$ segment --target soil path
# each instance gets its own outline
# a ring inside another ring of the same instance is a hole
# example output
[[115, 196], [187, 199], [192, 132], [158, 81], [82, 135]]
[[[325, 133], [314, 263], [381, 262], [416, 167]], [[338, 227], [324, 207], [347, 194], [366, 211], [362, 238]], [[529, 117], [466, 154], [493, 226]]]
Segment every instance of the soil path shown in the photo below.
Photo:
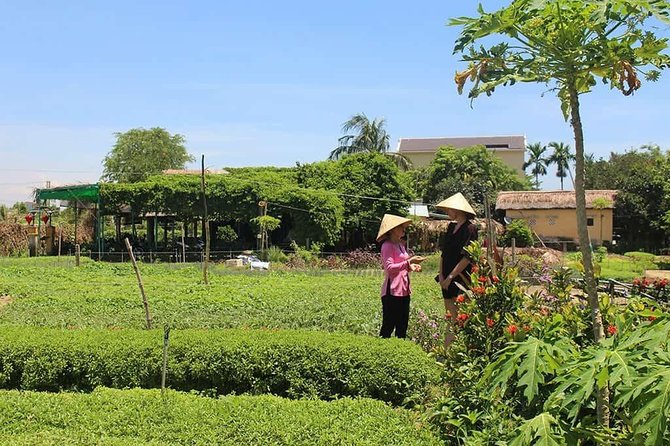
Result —
[[4, 296], [0, 295], [0, 312], [3, 308], [3, 307], [11, 303], [13, 299], [12, 298], [11, 296]]

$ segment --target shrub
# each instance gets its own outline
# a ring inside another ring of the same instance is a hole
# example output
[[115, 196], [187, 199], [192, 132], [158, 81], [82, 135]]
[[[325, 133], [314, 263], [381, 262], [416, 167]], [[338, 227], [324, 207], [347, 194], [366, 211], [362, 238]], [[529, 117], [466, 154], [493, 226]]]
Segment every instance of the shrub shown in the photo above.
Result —
[[[243, 393], [259, 394], [268, 393], [294, 398], [311, 397], [330, 399], [341, 396], [359, 396], [370, 397], [397, 404], [424, 391], [425, 386], [436, 379], [439, 368], [419, 347], [409, 342], [343, 334], [327, 334], [316, 332], [253, 330], [186, 330], [173, 332], [169, 350], [168, 384], [172, 389], [206, 391], [218, 394]], [[7, 329], [0, 332], [0, 388], [56, 391], [64, 389], [87, 390], [100, 386], [120, 388], [131, 387], [153, 388], [160, 385], [162, 358], [162, 333], [155, 331], [122, 330], [116, 331], [30, 329]]]
[[220, 444], [244, 446], [315, 445], [387, 445], [390, 438], [396, 446], [437, 446], [441, 444], [430, 431], [416, 422], [408, 411], [390, 408], [382, 402], [366, 399], [346, 399], [330, 402], [308, 400], [294, 401], [271, 396], [229, 396], [218, 399], [204, 398], [172, 391], [100, 389], [91, 394], [57, 394], [8, 391], [0, 392], [0, 435], [3, 444], [30, 445], [80, 444], [113, 445], [187, 445]]
[[361, 249], [357, 249], [348, 253], [347, 252], [346, 261], [349, 266], [353, 268], [365, 268], [380, 267], [381, 264], [380, 255], [379, 253]]
[[515, 239], [515, 246], [520, 247], [533, 246], [534, 242], [533, 232], [526, 221], [522, 219], [516, 219], [506, 226], [505, 232], [500, 239], [500, 243], [504, 246], [512, 246], [512, 239]]
[[267, 252], [267, 256], [268, 260], [272, 263], [284, 263], [288, 260], [288, 256], [284, 253], [282, 249], [276, 246], [270, 246]]

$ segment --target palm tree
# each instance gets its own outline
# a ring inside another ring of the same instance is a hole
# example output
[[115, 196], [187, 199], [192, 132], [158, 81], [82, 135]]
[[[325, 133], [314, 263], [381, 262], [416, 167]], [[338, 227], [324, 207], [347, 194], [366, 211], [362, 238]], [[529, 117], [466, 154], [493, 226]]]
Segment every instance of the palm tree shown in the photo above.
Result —
[[536, 188], [539, 189], [540, 182], [539, 181], [539, 175], [546, 175], [547, 171], [547, 167], [550, 162], [549, 158], [544, 157], [547, 147], [538, 142], [538, 143], [529, 144], [526, 148], [530, 153], [529, 159], [523, 165], [524, 172], [528, 167], [532, 166], [531, 172], [535, 177]]
[[549, 163], [556, 164], [557, 168], [556, 176], [560, 178], [561, 184], [561, 190], [563, 190], [563, 180], [569, 173], [572, 178], [572, 174], [570, 170], [570, 162], [576, 160], [575, 155], [570, 152], [570, 146], [561, 142], [550, 142], [548, 146], [552, 148], [553, 152], [549, 159]]
[[[363, 113], [359, 113], [354, 115], [342, 125], [342, 130], [345, 135], [338, 139], [338, 147], [331, 151], [329, 158], [331, 160], [336, 160], [348, 154], [365, 152], [372, 153], [382, 153], [392, 158], [400, 168], [406, 170], [411, 167], [411, 163], [404, 155], [394, 152], [389, 152], [389, 141], [390, 137], [385, 128], [386, 122], [384, 118], [377, 118], [372, 121]], [[352, 131], [355, 131], [355, 134], [345, 134]]]

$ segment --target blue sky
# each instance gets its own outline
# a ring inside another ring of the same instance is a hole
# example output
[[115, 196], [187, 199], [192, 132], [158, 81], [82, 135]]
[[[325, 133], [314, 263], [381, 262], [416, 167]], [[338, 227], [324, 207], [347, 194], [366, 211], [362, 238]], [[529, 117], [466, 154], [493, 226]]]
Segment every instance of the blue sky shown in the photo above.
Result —
[[[0, 72], [0, 204], [28, 200], [33, 187], [42, 187], [47, 179], [54, 185], [97, 181], [102, 171], [101, 162], [114, 143], [113, 133], [136, 127], [162, 127], [186, 137], [188, 150], [211, 167], [265, 165], [287, 166], [326, 159], [341, 135], [341, 124], [356, 112], [386, 119], [393, 149], [401, 137], [500, 135], [524, 134], [529, 142], [572, 141], [571, 129], [562, 117], [557, 99], [542, 86], [524, 84], [498, 90], [492, 97], [478, 99], [471, 108], [467, 97], [458, 95], [452, 78], [456, 70], [465, 66], [451, 53], [458, 29], [444, 26], [449, 17], [476, 14], [475, 1], [341, 1], [335, 2], [275, 1], [133, 1], [97, 2], [73, 0], [65, 2], [4, 2], [0, 19], [0, 47], [3, 55]], [[581, 99], [587, 151], [603, 157], [651, 142], [670, 148], [667, 118], [670, 79], [667, 72], [658, 83], [647, 83], [631, 98], [602, 87]], [[543, 188], [559, 188], [553, 171], [544, 178]], [[481, 1], [487, 11], [502, 5], [502, 0]]]

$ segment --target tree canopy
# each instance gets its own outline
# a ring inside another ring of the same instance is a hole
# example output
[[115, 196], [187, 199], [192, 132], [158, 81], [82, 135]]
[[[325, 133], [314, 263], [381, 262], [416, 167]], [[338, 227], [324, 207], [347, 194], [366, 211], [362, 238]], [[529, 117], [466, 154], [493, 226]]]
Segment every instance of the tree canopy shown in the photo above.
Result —
[[183, 169], [186, 163], [194, 160], [185, 147], [185, 138], [178, 134], [172, 135], [163, 128], [156, 127], [151, 129], [135, 128], [123, 133], [115, 133], [116, 143], [104, 159], [103, 164], [104, 168], [102, 180], [123, 183], [131, 183], [145, 181], [149, 176], [158, 174], [167, 169]]
[[374, 242], [374, 237], [384, 213], [392, 213], [405, 216], [412, 196], [411, 190], [403, 181], [398, 169], [391, 159], [379, 153], [360, 153], [347, 156], [338, 161], [327, 161], [298, 166], [297, 176], [299, 185], [309, 188], [326, 189], [339, 195], [344, 203], [344, 217], [343, 228], [349, 235], [350, 239], [347, 244], [351, 246]]
[[483, 146], [474, 146], [469, 148], [456, 149], [452, 147], [443, 147], [438, 150], [435, 158], [428, 167], [423, 180], [423, 200], [427, 203], [436, 203], [457, 192], [461, 192], [478, 212], [483, 211], [484, 197], [486, 196], [490, 203], [494, 203], [498, 192], [504, 190], [527, 190], [532, 187], [526, 177], [521, 177], [517, 171], [510, 167], [490, 152]]
[[663, 245], [670, 229], [670, 222], [665, 217], [670, 214], [670, 152], [664, 152], [657, 146], [648, 146], [622, 153], [611, 153], [608, 159], [600, 159], [596, 161], [587, 161], [585, 167], [586, 187], [592, 189], [618, 189], [615, 210], [615, 221], [617, 234], [621, 237], [618, 241], [620, 250], [636, 250], [640, 249], [651, 250]]

